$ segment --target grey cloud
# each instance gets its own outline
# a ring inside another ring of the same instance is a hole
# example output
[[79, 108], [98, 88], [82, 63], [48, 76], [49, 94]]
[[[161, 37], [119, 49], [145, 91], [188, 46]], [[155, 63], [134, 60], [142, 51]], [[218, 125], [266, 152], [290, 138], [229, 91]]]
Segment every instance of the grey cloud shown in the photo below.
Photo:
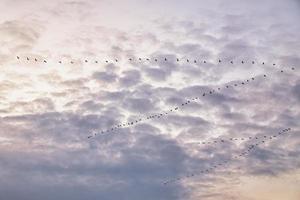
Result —
[[155, 105], [150, 101], [152, 100], [140, 98], [128, 98], [126, 99], [125, 99], [123, 104], [125, 108], [129, 109], [130, 111], [142, 113], [149, 112], [147, 111], [153, 110], [153, 109]]
[[298, 100], [299, 102], [300, 100], [300, 83], [299, 83], [293, 87], [292, 92], [293, 90], [293, 94]]
[[137, 70], [130, 70], [132, 71], [127, 71], [123, 73], [125, 75], [119, 79], [119, 82], [122, 87], [128, 87], [133, 86], [139, 83], [141, 78], [140, 72]]
[[165, 81], [168, 75], [164, 70], [157, 68], [149, 68], [145, 70], [148, 77], [150, 77], [152, 80], [157, 81]]
[[102, 81], [109, 83], [112, 83], [116, 81], [117, 77], [118, 76], [113, 73], [101, 72], [95, 72], [92, 76], [93, 78], [97, 80]]

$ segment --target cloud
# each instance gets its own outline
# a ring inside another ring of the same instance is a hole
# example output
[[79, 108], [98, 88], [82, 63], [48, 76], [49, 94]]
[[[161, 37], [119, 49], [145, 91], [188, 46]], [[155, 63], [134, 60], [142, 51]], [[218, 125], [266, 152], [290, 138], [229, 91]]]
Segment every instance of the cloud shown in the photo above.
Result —
[[[298, 64], [299, 60], [299, 14], [297, 1], [273, 1], [269, 0], [245, 2], [234, 0], [224, 2], [217, 0], [208, 2], [191, 0], [187, 1], [140, 1], [128, 0], [123, 2], [111, 1], [35, 1], [29, 4], [24, 2], [3, 0], [4, 9], [1, 13], [0, 35], [2, 39], [0, 87], [0, 193], [0, 199], [104, 199], [163, 199], [204, 199], [240, 199], [238, 187], [243, 182], [240, 177], [258, 177], [279, 178], [279, 182], [284, 183], [283, 175], [291, 173], [296, 177], [296, 172], [299, 167], [299, 143], [300, 93]], [[293, 131], [279, 139], [270, 140], [243, 159], [231, 160], [233, 156], [238, 155], [255, 142], [241, 140], [214, 144], [198, 145], [204, 142], [232, 138], [269, 137], [290, 126]], [[141, 121], [137, 124], [88, 139], [89, 135], [110, 129], [117, 125], [167, 111], [163, 117]], [[227, 166], [207, 174], [200, 174], [202, 170], [229, 159]], [[165, 180], [181, 178], [192, 173], [197, 176], [184, 178], [167, 186], [161, 185]], [[257, 199], [256, 190], [243, 193], [244, 199]], [[28, 57], [47, 58], [48, 64], [25, 59]], [[254, 81], [240, 83], [254, 76]], [[20, 54], [21, 60], [15, 60], [15, 54]], [[168, 112], [176, 107], [180, 108], [175, 112]], [[282, 199], [293, 199], [283, 195]], [[267, 77], [259, 76], [267, 73]]]

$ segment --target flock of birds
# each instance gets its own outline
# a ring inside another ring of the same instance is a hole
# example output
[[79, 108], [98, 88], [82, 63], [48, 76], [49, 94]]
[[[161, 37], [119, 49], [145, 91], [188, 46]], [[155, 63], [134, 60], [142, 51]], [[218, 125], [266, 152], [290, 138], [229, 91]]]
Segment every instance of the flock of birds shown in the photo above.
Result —
[[[87, 136], [88, 139], [93, 138], [99, 135], [102, 135], [114, 133], [120, 129], [134, 126], [137, 124], [141, 123], [155, 119], [160, 119], [169, 115], [173, 113], [181, 111], [183, 108], [194, 102], [200, 101], [202, 97], [203, 98], [207, 96], [215, 94], [218, 90], [218, 92], [225, 90], [231, 87], [234, 87], [243, 86], [255, 80], [255, 76], [244, 81], [238, 81], [230, 85], [231, 84], [225, 84], [225, 86], [216, 88], [209, 91], [204, 92], [198, 96], [186, 101], [180, 105], [167, 110], [160, 113], [149, 115], [139, 118], [133, 121], [127, 122], [123, 122], [112, 127], [107, 129], [94, 131], [91, 135]], [[291, 69], [293, 72], [295, 69], [293, 66]], [[265, 79], [267, 76], [265, 73], [263, 76]], [[280, 70], [281, 73], [285, 72], [283, 71], [285, 70]]]
[[[176, 62], [195, 63], [193, 64], [201, 63], [205, 64], [210, 62], [207, 60], [190, 59], [178, 58], [172, 59], [164, 57], [165, 58], [128, 58], [127, 61], [132, 62], [136, 62], [134, 61], [140, 62], [144, 61], [153, 62]], [[73, 60], [73, 59], [66, 61], [62, 61], [64, 60], [60, 59], [55, 63], [62, 64], [73, 64], [92, 63], [99, 64], [104, 63], [108, 64], [111, 63], [117, 63], [121, 60], [119, 59], [113, 59], [112, 61], [106, 60], [101, 62], [97, 60], [93, 60], [83, 59]], [[47, 63], [50, 61], [47, 59], [42, 59], [38, 58], [26, 57], [16, 56], [16, 59], [19, 60], [33, 61], [36, 62]], [[248, 63], [246, 62], [248, 61], [243, 60], [236, 62], [232, 60], [231, 61], [227, 61], [231, 64], [239, 63], [244, 64]], [[217, 63], [221, 63], [228, 62], [223, 60], [219, 59], [218, 58]], [[258, 62], [253, 60], [249, 62], [252, 64], [257, 64]], [[262, 66], [266, 64], [266, 62], [261, 62]], [[277, 64], [273, 63], [272, 65], [274, 66]]]
[[182, 181], [187, 178], [196, 177], [194, 176], [208, 174], [221, 168], [228, 164], [232, 161], [238, 159], [242, 157], [246, 157], [248, 155], [260, 145], [267, 143], [267, 140], [272, 140], [278, 138], [278, 136], [283, 135], [288, 132], [291, 131], [291, 128], [286, 128], [288, 129], [284, 129], [276, 134], [275, 135], [269, 136], [260, 140], [256, 137], [254, 137], [256, 141], [252, 144], [245, 150], [239, 154], [236, 155], [231, 157], [230, 159], [226, 159], [226, 160], [219, 163], [217, 163], [208, 168], [204, 169], [203, 169], [198, 173], [194, 173], [188, 174], [184, 176], [172, 179], [166, 180], [168, 181], [163, 182], [163, 185], [167, 185], [173, 183]]
[[[86, 138], [90, 139], [99, 135], [103, 135], [112, 133], [116, 133], [120, 129], [135, 126], [136, 124], [155, 119], [159, 119], [176, 112], [178, 112], [191, 103], [196, 102], [205, 97], [229, 88], [232, 87], [236, 87], [245, 85], [256, 79], [253, 77], [243, 81], [233, 81], [229, 84], [225, 84], [225, 86], [212, 89], [208, 91], [204, 92], [198, 96], [186, 101], [180, 105], [172, 108], [166, 111], [163, 111], [160, 113], [149, 115], [145, 115], [145, 116], [130, 122], [123, 122], [112, 127], [107, 129], [94, 131], [94, 132]], [[279, 132], [275, 135], [269, 136], [266, 135], [262, 136], [255, 136], [236, 138], [216, 138], [210, 141], [197, 142], [193, 144], [204, 145], [208, 145], [219, 144], [227, 142], [246, 141], [253, 141], [255, 142], [246, 149], [246, 150], [235, 156], [222, 162], [216, 164], [208, 168], [201, 170], [198, 175], [211, 173], [211, 172], [223, 167], [231, 161], [248, 155], [260, 145], [265, 143], [269, 140], [272, 140], [285, 133], [289, 132], [291, 129], [290, 127]], [[170, 62], [178, 62], [182, 61], [188, 63], [199, 63], [201, 62], [205, 64], [209, 62], [205, 60], [201, 61], [194, 59], [193, 60], [187, 59], [182, 59], [176, 58], [176, 60], [171, 60], [167, 58], [158, 59], [156, 58], [151, 59], [149, 58], [144, 59], [140, 58], [128, 58], [129, 62], [139, 61]], [[167, 185], [171, 183], [178, 182], [188, 178], [196, 176], [196, 173], [191, 173], [179, 178], [171, 179], [164, 182], [163, 181], [163, 185]], [[35, 62], [39, 62], [48, 63], [47, 59], [41, 59], [25, 57], [27, 61], [33, 60]], [[76, 61], [79, 63], [101, 63], [97, 60], [91, 61], [86, 59], [82, 61]], [[57, 62], [60, 64], [66, 63], [75, 64], [75, 61], [71, 61], [63, 62], [61, 59]], [[217, 63], [225, 62], [218, 58]], [[241, 64], [245, 64], [247, 62], [242, 59]], [[114, 63], [107, 60], [103, 63]], [[255, 64], [258, 62], [250, 61], [251, 64]], [[119, 59], [114, 59], [114, 62], [119, 62]], [[295, 67], [291, 67], [290, 70], [294, 71]], [[21, 60], [20, 56], [15, 57], [19, 60]], [[268, 76], [264, 73], [263, 77], [265, 78]], [[235, 62], [231, 60], [230, 63], [234, 64]], [[264, 65], [267, 63], [263, 62], [260, 64]], [[285, 71], [281, 70], [279, 71], [282, 73]], [[277, 64], [273, 63], [272, 65], [274, 66]]]

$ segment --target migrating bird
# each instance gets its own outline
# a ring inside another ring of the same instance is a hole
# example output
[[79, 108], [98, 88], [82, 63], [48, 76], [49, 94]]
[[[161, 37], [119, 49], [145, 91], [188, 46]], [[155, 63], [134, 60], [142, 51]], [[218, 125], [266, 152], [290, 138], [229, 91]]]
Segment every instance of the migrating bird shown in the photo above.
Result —
[[17, 55], [17, 59], [20, 59], [19, 55], [18, 57]]

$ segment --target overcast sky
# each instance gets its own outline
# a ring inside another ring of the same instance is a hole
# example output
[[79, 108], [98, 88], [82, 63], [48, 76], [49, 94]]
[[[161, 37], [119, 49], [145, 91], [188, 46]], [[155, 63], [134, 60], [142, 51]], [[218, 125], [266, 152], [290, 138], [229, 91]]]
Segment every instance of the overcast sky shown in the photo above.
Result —
[[[300, 0], [163, 0], [92, 0], [78, 1], [56, 0], [0, 0], [0, 200], [53, 200], [64, 199], [80, 200], [230, 200], [300, 200], [300, 74], [299, 70], [300, 56]], [[234, 158], [260, 141], [264, 141], [244, 157]], [[228, 160], [227, 164], [205, 173], [200, 172]], [[277, 133], [287, 128], [292, 129], [281, 136]], [[159, 114], [164, 114], [160, 117], [146, 118]], [[106, 135], [100, 133], [109, 130]]]

